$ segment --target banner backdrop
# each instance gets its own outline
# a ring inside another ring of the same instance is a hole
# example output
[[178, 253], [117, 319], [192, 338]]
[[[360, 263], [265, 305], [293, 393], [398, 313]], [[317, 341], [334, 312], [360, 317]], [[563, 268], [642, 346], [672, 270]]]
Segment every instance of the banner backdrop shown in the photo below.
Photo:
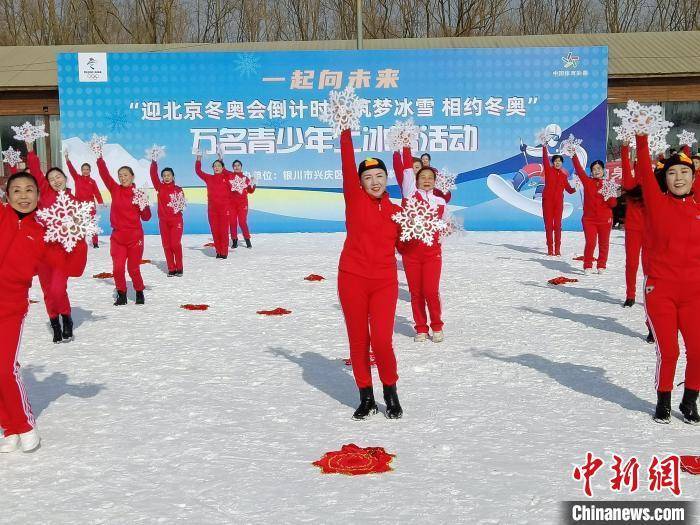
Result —
[[[58, 67], [62, 140], [74, 164], [88, 162], [94, 166], [95, 158], [87, 145], [93, 133], [108, 136], [103, 157], [114, 172], [124, 164], [135, 169], [138, 186], [150, 186], [145, 149], [156, 143], [167, 148], [159, 167], [173, 167], [178, 185], [185, 187], [189, 205], [185, 213], [186, 233], [207, 233], [205, 188], [194, 172], [194, 148], [204, 151], [203, 167], [209, 168], [220, 145], [228, 168], [236, 158], [242, 161], [246, 172], [259, 180], [258, 190], [250, 197], [250, 224], [253, 232], [344, 231], [344, 220], [338, 140], [317, 118], [331, 89], [342, 89], [351, 84], [367, 102], [361, 130], [354, 135], [358, 161], [367, 156], [380, 156], [391, 167], [391, 153], [385, 145], [386, 131], [398, 120], [412, 118], [421, 130], [418, 153], [430, 152], [434, 168], [458, 174], [458, 187], [453, 193], [452, 210], [470, 230], [541, 230], [541, 151], [534, 136], [546, 127], [550, 153], [556, 153], [560, 141], [571, 133], [584, 140], [579, 154], [588, 160], [605, 159], [607, 76], [607, 47], [573, 48], [458, 49], [276, 52], [66, 53], [58, 55]], [[567, 196], [564, 228], [580, 230], [581, 194]], [[151, 220], [145, 231], [156, 233], [157, 221]], [[391, 197], [400, 197], [392, 175]], [[107, 214], [103, 212], [102, 227], [108, 230]], [[564, 166], [572, 171], [569, 159]]]

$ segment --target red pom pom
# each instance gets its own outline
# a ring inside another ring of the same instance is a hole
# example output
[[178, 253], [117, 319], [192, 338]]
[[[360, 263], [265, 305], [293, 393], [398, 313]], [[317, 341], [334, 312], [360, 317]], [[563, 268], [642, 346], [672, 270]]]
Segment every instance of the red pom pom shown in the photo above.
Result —
[[209, 242], [209, 243], [204, 244], [204, 247], [215, 247], [215, 244], [213, 242]]
[[100, 279], [105, 279], [112, 278], [113, 276], [113, 274], [108, 272], [104, 272], [100, 273], [93, 275], [93, 278]]
[[326, 279], [322, 276], [315, 274], [311, 274], [304, 278], [304, 279], [308, 281], [321, 281]]
[[153, 262], [149, 259], [142, 259], [140, 263], [142, 265], [146, 264], [150, 264]]
[[317, 466], [321, 469], [322, 473], [339, 473], [349, 475], [357, 475], [387, 472], [393, 470], [389, 465], [395, 456], [386, 452], [383, 447], [373, 447], [361, 448], [354, 444], [347, 444], [342, 447], [340, 451], [327, 452], [320, 460], [314, 462], [313, 465]]
[[681, 464], [681, 470], [682, 470], [690, 474], [696, 475], [700, 474], [700, 456], [680, 456]]
[[39, 301], [33, 300], [30, 299], [29, 302], [31, 304], [37, 304], [38, 302]]
[[207, 310], [210, 306], [206, 304], [185, 304], [180, 306], [180, 308], [192, 311], [200, 311]]
[[272, 316], [277, 316], [290, 314], [293, 313], [289, 310], [279, 307], [273, 310], [265, 310], [257, 311], [258, 314]]
[[578, 282], [578, 280], [569, 278], [563, 276], [559, 276], [549, 280], [547, 282], [553, 285], [562, 285], [562, 284]]
[[[572, 259], [578, 261], [582, 261], [584, 260], [584, 256], [580, 255], [582, 256], [577, 256]], [[594, 257], [592, 260], [595, 261], [598, 259]]]

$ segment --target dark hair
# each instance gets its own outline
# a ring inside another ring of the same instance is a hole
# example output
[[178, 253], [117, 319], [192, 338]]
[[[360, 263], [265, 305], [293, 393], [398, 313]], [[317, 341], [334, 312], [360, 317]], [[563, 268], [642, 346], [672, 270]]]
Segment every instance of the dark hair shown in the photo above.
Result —
[[45, 177], [48, 181], [48, 177], [50, 173], [55, 171], [59, 172], [67, 181], [67, 178], [65, 174], [61, 168], [57, 167], [52, 167], [47, 170]]
[[81, 169], [86, 166], [91, 169], [91, 165], [90, 164], [86, 162], [81, 165]]
[[169, 167], [166, 167], [161, 170], [161, 178], [165, 172], [168, 171], [172, 174], [173, 178], [175, 178], [174, 170], [173, 169]]
[[239, 163], [241, 166], [242, 168], [243, 164], [239, 159], [235, 159], [232, 163], [232, 166], [236, 164], [237, 163]]
[[125, 169], [129, 171], [133, 178], [135, 175], [132, 168], [129, 166], [123, 165], [125, 166], [121, 166], [117, 171], [117, 173], [123, 169]]
[[39, 187], [35, 177], [28, 172], [24, 171], [20, 171], [22, 172], [17, 172], [9, 176], [6, 183], [6, 190], [8, 194], [9, 192], [10, 186], [13, 181], [22, 178], [30, 179], [33, 182], [37, 189], [37, 195], [39, 192]]
[[564, 160], [562, 155], [558, 154], [556, 154], [551, 157], [552, 163], [558, 158], [563, 164], [563, 162]]
[[418, 157], [412, 157], [412, 161], [413, 163], [420, 162], [421, 162], [421, 159]]
[[637, 185], [631, 190], [625, 191], [625, 199], [629, 199], [629, 200], [639, 204], [643, 203], [643, 196], [642, 192], [641, 185]]
[[654, 170], [654, 174], [661, 191], [664, 193], [668, 193], [668, 188], [666, 180], [665, 170], [662, 168], [658, 169], [658, 168]]
[[605, 165], [603, 161], [599, 160], [594, 160], [590, 165], [590, 169], [592, 172], [592, 170], [595, 165], [599, 165], [604, 171], [605, 169]]
[[420, 158], [422, 159], [422, 158], [427, 156], [429, 161], [433, 160], [431, 159], [431, 155], [430, 154], [426, 152], [427, 153], [423, 153]]
[[431, 167], [427, 166], [429, 167], [423, 167], [417, 172], [415, 176], [417, 181], [420, 175], [423, 171], [430, 171], [433, 175], [436, 180], [437, 176], [437, 173], [435, 169]]
[[225, 165], [223, 161], [219, 159], [217, 159], [212, 163], [212, 167], [214, 167], [215, 164], [219, 163], [222, 168], [225, 168]]

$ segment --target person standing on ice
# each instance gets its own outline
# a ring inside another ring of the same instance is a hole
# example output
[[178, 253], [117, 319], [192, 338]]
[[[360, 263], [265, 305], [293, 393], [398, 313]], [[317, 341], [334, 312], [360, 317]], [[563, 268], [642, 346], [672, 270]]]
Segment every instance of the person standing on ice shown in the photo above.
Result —
[[394, 317], [398, 298], [398, 283], [395, 250], [399, 235], [399, 227], [390, 217], [401, 209], [391, 202], [386, 191], [388, 176], [385, 164], [378, 158], [368, 158], [356, 166], [355, 153], [350, 128], [341, 132], [340, 140], [347, 235], [340, 257], [338, 280], [338, 293], [347, 328], [353, 372], [360, 395], [360, 404], [352, 418], [358, 420], [366, 419], [378, 411], [373, 392], [370, 359], [370, 347], [374, 354], [383, 389], [387, 419], [397, 419], [402, 417], [403, 412], [399, 402], [396, 385], [398, 380], [396, 359], [393, 348]]
[[213, 174], [205, 173], [201, 167], [201, 154], [197, 154], [195, 164], [195, 171], [198, 177], [205, 183], [207, 190], [208, 217], [215, 248], [217, 259], [227, 259], [229, 248], [229, 222], [231, 186], [230, 182], [230, 172], [226, 171], [221, 157], [212, 163]]
[[247, 248], [252, 248], [251, 237], [248, 226], [247, 220], [249, 207], [248, 204], [248, 194], [254, 193], [256, 188], [255, 181], [246, 176], [242, 170], [242, 162], [239, 160], [234, 160], [232, 164], [233, 172], [228, 172], [230, 175], [231, 190], [229, 196], [230, 200], [229, 217], [230, 233], [232, 241], [231, 247], [235, 249], [238, 245], [238, 227], [240, 227]]
[[562, 219], [564, 204], [564, 191], [572, 195], [576, 191], [568, 182], [569, 173], [563, 168], [563, 156], [558, 154], [553, 155], [550, 162], [546, 140], [542, 147], [544, 187], [542, 195], [542, 210], [547, 244], [548, 256], [561, 256], [561, 243]]
[[[41, 287], [43, 292], [45, 305], [52, 330], [54, 343], [73, 341], [73, 328], [72, 311], [67, 289], [69, 276], [58, 266], [46, 263], [42, 263], [39, 268], [38, 274]], [[40, 160], [33, 150], [33, 142], [27, 142], [27, 162], [30, 173], [37, 182], [40, 194], [38, 209], [45, 209], [54, 205], [60, 193], [66, 192], [72, 200], [77, 200], [66, 186], [67, 178], [61, 169], [57, 167], [50, 168], [45, 176], [41, 169]], [[68, 252], [58, 243], [50, 243], [48, 249], [55, 251], [58, 257], [68, 257]], [[79, 241], [77, 249], [83, 251], [85, 247], [85, 241]]]
[[162, 170], [159, 178], [157, 160], [152, 160], [150, 168], [150, 176], [153, 186], [157, 193], [158, 203], [158, 215], [160, 235], [168, 269], [168, 277], [183, 276], [182, 238], [183, 234], [183, 204], [185, 200], [184, 192], [181, 187], [175, 185], [175, 175], [172, 168], [167, 167]]
[[[95, 205], [103, 205], [103, 198], [96, 182], [91, 175], [91, 167], [89, 163], [83, 163], [81, 166], [81, 173], [78, 174], [69, 158], [69, 152], [66, 150], [64, 154], [68, 169], [75, 185], [75, 195], [76, 199], [82, 202], [89, 202]], [[97, 249], [99, 245], [98, 236], [94, 235], [92, 239], [92, 247]], [[96, 213], [96, 207], [93, 213], [93, 217]]]
[[22, 332], [29, 305], [28, 292], [32, 284], [33, 276], [37, 274], [41, 265], [46, 264], [59, 268], [62, 274], [78, 277], [84, 272], [87, 249], [76, 248], [71, 253], [64, 255], [50, 247], [44, 240], [44, 230], [34, 219], [40, 196], [38, 181], [27, 172], [17, 172], [9, 177], [7, 184], [7, 205], [0, 204], [0, 295], [0, 394], [0, 426], [4, 431], [4, 436], [0, 441], [0, 453], [9, 453], [20, 449], [28, 453], [39, 447], [40, 439], [20, 371], [18, 357]]
[[[417, 342], [426, 342], [428, 338], [428, 318], [426, 314], [426, 304], [430, 319], [430, 327], [433, 332], [432, 342], [439, 343], [444, 340], [443, 328], [444, 324], [441, 317], [441, 304], [439, 288], [442, 264], [442, 251], [438, 233], [436, 233], [431, 247], [416, 238], [402, 244], [401, 255], [410, 293], [412, 310], [416, 335], [414, 339]], [[437, 173], [435, 169], [430, 167], [422, 167], [414, 174], [412, 153], [410, 147], [404, 147], [401, 155], [397, 150], [394, 154], [393, 163], [395, 172], [403, 198], [403, 203], [412, 198], [425, 202], [433, 209], [437, 209], [438, 218], [442, 219], [451, 196], [450, 191], [444, 196], [435, 189]]]
[[125, 266], [130, 276], [135, 292], [135, 304], [145, 304], [144, 291], [145, 287], [140, 270], [144, 249], [144, 234], [141, 222], [151, 220], [151, 209], [146, 203], [140, 203], [138, 192], [134, 184], [135, 177], [132, 168], [128, 166], [123, 166], [118, 169], [119, 184], [113, 179], [101, 154], [97, 157], [97, 165], [99, 174], [111, 196], [110, 222], [112, 230], [110, 241], [110, 254], [112, 259], [114, 280], [117, 291], [117, 298], [113, 306], [119, 306], [127, 304], [127, 285], [125, 275]]
[[605, 272], [609, 249], [609, 240], [612, 227], [612, 209], [617, 205], [617, 199], [613, 197], [605, 198], [601, 193], [605, 171], [604, 163], [600, 160], [593, 161], [590, 165], [591, 177], [587, 175], [575, 153], [572, 158], [576, 174], [582, 183], [584, 196], [582, 222], [585, 238], [584, 259], [583, 263], [584, 273], [588, 274], [592, 273], [593, 257], [596, 245], [598, 243], [597, 273], [601, 274]]

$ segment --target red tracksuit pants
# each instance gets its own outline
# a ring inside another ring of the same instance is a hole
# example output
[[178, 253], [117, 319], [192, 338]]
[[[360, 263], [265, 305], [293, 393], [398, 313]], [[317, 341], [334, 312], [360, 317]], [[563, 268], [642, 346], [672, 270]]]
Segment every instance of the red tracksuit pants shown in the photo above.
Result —
[[428, 319], [426, 313], [426, 304], [430, 319], [430, 328], [435, 332], [442, 331], [443, 323], [441, 317], [441, 305], [439, 287], [442, 264], [441, 252], [431, 253], [419, 253], [416, 254], [404, 254], [402, 258], [411, 298], [411, 303], [416, 333], [428, 333]]
[[231, 239], [237, 239], [239, 226], [245, 240], [250, 238], [250, 234], [247, 222], [248, 210], [248, 205], [246, 201], [241, 203], [232, 203], [229, 212], [229, 220]]
[[685, 389], [700, 390], [700, 281], [691, 282], [662, 280], [649, 277], [645, 281], [645, 305], [648, 321], [656, 340], [657, 359], [656, 374], [656, 391], [668, 392], [673, 390], [676, 366], [679, 355], [678, 331], [682, 335], [686, 349]]
[[563, 204], [564, 204], [563, 197], [559, 198], [545, 197], [543, 195], [542, 204], [543, 215], [548, 253], [553, 254], [559, 254], [561, 247], [561, 236], [562, 226]]
[[160, 220], [159, 224], [161, 240], [169, 272], [183, 269], [182, 248], [183, 222], [182, 215], [170, 220]]
[[47, 264], [40, 264], [38, 272], [38, 276], [43, 293], [46, 310], [50, 318], [54, 318], [60, 315], [71, 315], [71, 307], [67, 291], [68, 276], [60, 270]]
[[584, 260], [583, 269], [590, 269], [593, 265], [594, 253], [597, 243], [598, 247], [597, 269], [605, 269], [607, 261], [609, 249], [609, 242], [612, 225], [611, 219], [605, 222], [595, 221], [584, 219], [582, 221], [585, 239], [584, 256]]
[[0, 319], [0, 426], [4, 431], [5, 436], [24, 433], [29, 431], [33, 428], [35, 423], [28, 397], [21, 377], [18, 356], [25, 315], [7, 317]]
[[644, 234], [643, 230], [629, 229], [625, 228], [625, 241], [626, 263], [625, 269], [626, 285], [626, 299], [636, 299], [636, 290], [637, 274], [639, 266], [640, 254], [642, 259], [642, 267], [644, 272], [645, 264], [644, 260], [645, 256], [643, 248], [644, 238]]
[[380, 379], [383, 385], [390, 386], [396, 384], [398, 380], [396, 359], [393, 348], [393, 335], [395, 311], [398, 298], [398, 280], [370, 279], [340, 270], [338, 277], [338, 293], [345, 320], [348, 335], [353, 372], [358, 388], [372, 387], [370, 356], [370, 345], [374, 355]]
[[110, 254], [112, 258], [114, 280], [117, 290], [123, 292], [127, 292], [127, 287], [125, 275], [125, 267], [131, 277], [133, 286], [135, 291], [143, 291], [145, 287], [141, 274], [140, 269], [144, 248], [144, 238], [141, 232], [128, 234], [120, 232], [113, 232], [110, 241]]
[[[98, 246], [98, 236], [96, 233], [92, 238], [92, 245], [94, 246]], [[94, 207], [91, 213], [91, 216], [95, 217], [97, 213], [96, 208], [97, 204], [95, 204], [95, 209]]]
[[220, 206], [213, 206], [209, 203], [208, 210], [208, 217], [216, 252], [221, 255], [228, 255], [229, 247], [229, 209], [226, 205]]

